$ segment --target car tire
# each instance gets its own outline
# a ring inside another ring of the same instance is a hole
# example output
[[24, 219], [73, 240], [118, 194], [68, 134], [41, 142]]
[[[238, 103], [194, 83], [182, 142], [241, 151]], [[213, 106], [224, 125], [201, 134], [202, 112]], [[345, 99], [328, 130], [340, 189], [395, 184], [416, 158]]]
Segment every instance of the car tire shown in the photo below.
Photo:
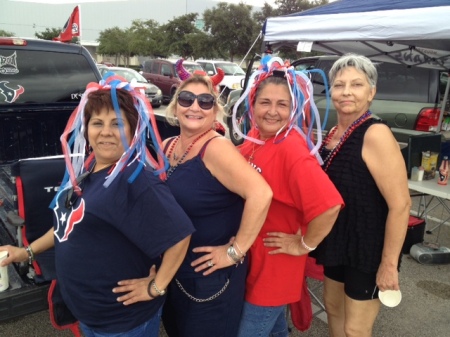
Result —
[[159, 104], [152, 104], [152, 107], [155, 108], [159, 108], [161, 105], [161, 103], [157, 103]]

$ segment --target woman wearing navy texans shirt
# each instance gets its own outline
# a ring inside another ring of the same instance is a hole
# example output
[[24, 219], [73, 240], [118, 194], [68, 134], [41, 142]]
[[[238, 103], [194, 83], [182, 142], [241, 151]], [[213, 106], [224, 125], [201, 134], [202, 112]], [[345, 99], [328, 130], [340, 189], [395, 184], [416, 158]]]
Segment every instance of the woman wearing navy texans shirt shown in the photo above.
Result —
[[[158, 336], [161, 312], [165, 297], [165, 290], [184, 258], [193, 228], [192, 223], [173, 197], [169, 189], [156, 174], [145, 154], [145, 137], [141, 137], [145, 132], [148, 121], [148, 110], [139, 92], [120, 78], [113, 78], [87, 88], [85, 99], [74, 113], [63, 135], [75, 134], [73, 147], [77, 148], [78, 141], [85, 139], [92, 150], [92, 154], [80, 169], [73, 163], [72, 168], [79, 181], [72, 179], [63, 185], [54, 202], [54, 229], [29, 245], [28, 249], [8, 247], [9, 255], [6, 263], [23, 261], [55, 245], [57, 277], [65, 303], [78, 320], [86, 337], [113, 336]], [[116, 289], [120, 280], [138, 277], [145, 285], [145, 291], [121, 293]]]

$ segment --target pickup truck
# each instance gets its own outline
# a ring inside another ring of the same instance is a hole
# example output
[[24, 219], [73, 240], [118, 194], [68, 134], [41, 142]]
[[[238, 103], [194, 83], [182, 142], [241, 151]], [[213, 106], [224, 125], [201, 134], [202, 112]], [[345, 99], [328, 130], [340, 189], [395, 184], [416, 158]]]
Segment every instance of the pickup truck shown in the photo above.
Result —
[[[87, 84], [91, 82], [98, 82], [101, 77], [94, 60], [86, 49], [80, 45], [33, 39], [8, 38], [0, 37], [0, 245], [15, 245], [21, 247], [26, 245], [22, 233], [25, 227], [28, 236], [32, 234], [37, 238], [51, 228], [53, 213], [48, 207], [63, 177], [65, 165], [61, 155], [60, 137], [67, 123], [69, 116], [79, 103]], [[8, 265], [9, 287], [0, 293], [0, 322], [18, 317], [48, 308], [47, 295], [54, 270], [41, 266], [39, 271], [34, 264], [23, 263]], [[163, 116], [155, 116], [163, 139], [179, 131], [167, 125]], [[24, 190], [32, 179], [34, 185], [29, 190], [38, 197], [31, 202], [26, 201], [32, 196], [19, 197], [19, 188]], [[31, 164], [32, 169], [25, 172], [23, 168], [18, 171], [22, 164]], [[54, 263], [50, 252], [46, 258], [50, 265]], [[22, 176], [18, 173], [26, 173], [27, 177]], [[42, 215], [46, 221], [39, 221]]]
[[[443, 94], [439, 70], [415, 67], [408, 67], [398, 64], [376, 62], [378, 73], [377, 93], [371, 106], [371, 111], [379, 118], [387, 122], [398, 142], [408, 143], [409, 136], [437, 131], [438, 119], [440, 113], [441, 101]], [[302, 58], [291, 63], [298, 70], [322, 69], [326, 75], [338, 56], [315, 56]], [[323, 78], [316, 72], [311, 78], [314, 89], [314, 98], [322, 121], [324, 120], [326, 107], [325, 84]], [[243, 90], [236, 90], [231, 92], [225, 107], [226, 116], [224, 120], [230, 131], [230, 139], [237, 145], [243, 141], [232, 129], [231, 116], [234, 105]], [[336, 112], [331, 102], [325, 131], [336, 125]], [[243, 104], [239, 108], [242, 115]]]

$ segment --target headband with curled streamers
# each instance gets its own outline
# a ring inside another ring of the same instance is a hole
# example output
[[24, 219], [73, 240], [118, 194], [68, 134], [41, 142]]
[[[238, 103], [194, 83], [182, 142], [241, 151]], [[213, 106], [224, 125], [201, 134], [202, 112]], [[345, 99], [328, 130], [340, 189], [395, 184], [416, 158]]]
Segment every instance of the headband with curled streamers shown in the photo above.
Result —
[[[327, 80], [324, 72], [318, 69], [307, 71], [296, 71], [287, 61], [285, 62], [280, 58], [267, 55], [262, 58], [260, 67], [250, 76], [249, 83], [245, 91], [237, 101], [233, 108], [232, 118], [233, 128], [235, 132], [245, 139], [261, 145], [265, 143], [264, 141], [245, 135], [239, 127], [242, 122], [245, 126], [246, 120], [250, 120], [251, 126], [258, 127], [254, 121], [254, 111], [253, 104], [255, 100], [257, 91], [261, 83], [269, 77], [274, 76], [281, 77], [286, 79], [291, 97], [292, 105], [288, 123], [279, 130], [275, 136], [274, 143], [278, 143], [285, 139], [291, 130], [294, 129], [303, 136], [306, 141], [311, 154], [315, 156], [320, 164], [323, 161], [318, 153], [322, 140], [322, 128], [319, 113], [313, 98], [313, 86], [311, 81], [307, 74], [309, 72], [319, 72], [323, 77], [326, 89], [327, 105], [325, 116], [326, 121], [329, 109], [329, 97]], [[238, 107], [245, 100], [246, 108], [243, 116], [238, 119], [237, 115]], [[315, 144], [313, 133], [314, 125], [317, 131]]]
[[[72, 113], [61, 137], [62, 148], [66, 164], [66, 172], [63, 181], [61, 190], [73, 187], [75, 192], [80, 193], [76, 178], [88, 169], [94, 158], [92, 152], [85, 161], [86, 150], [85, 127], [84, 123], [85, 115], [84, 111], [90, 93], [100, 90], [110, 90], [113, 106], [118, 119], [121, 138], [125, 151], [106, 178], [104, 187], [108, 187], [123, 168], [138, 159], [139, 165], [128, 180], [131, 184], [144, 166], [148, 165], [156, 170], [154, 174], [163, 177], [168, 166], [168, 162], [161, 148], [161, 139], [157, 129], [155, 117], [153, 111], [144, 94], [144, 88], [134, 80], [129, 83], [123, 78], [108, 71], [99, 83], [92, 82], [88, 84], [79, 104]], [[134, 105], [138, 113], [138, 121], [135, 132], [129, 145], [124, 134], [123, 121], [119, 118], [121, 114], [116, 92], [117, 89], [127, 90], [134, 97]], [[151, 137], [157, 156], [156, 161], [152, 156], [146, 146], [146, 135]]]

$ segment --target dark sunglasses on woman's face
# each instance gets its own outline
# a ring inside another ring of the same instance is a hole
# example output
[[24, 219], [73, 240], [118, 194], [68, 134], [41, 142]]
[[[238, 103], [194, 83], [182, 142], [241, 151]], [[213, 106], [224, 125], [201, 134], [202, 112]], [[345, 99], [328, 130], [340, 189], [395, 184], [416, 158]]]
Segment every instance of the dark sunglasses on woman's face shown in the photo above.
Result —
[[198, 104], [201, 109], [206, 109], [204, 110], [210, 109], [214, 106], [215, 100], [214, 96], [210, 94], [204, 94], [196, 95], [189, 91], [181, 91], [178, 95], [178, 99], [177, 101], [180, 106], [185, 107], [190, 107], [194, 102], [196, 98], [198, 103]]

